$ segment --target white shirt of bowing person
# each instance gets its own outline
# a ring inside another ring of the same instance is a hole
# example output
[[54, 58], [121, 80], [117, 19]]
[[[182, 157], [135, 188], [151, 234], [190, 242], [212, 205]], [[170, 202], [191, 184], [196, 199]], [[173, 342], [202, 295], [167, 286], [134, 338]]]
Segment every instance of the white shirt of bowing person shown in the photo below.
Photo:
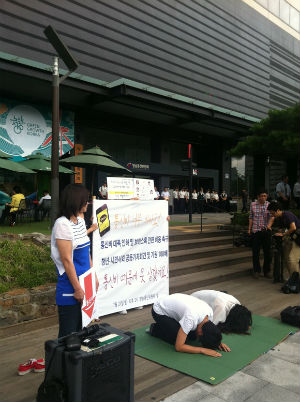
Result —
[[246, 334], [250, 335], [249, 331], [252, 325], [252, 313], [233, 296], [224, 292], [213, 290], [201, 290], [190, 294], [194, 297], [207, 303], [213, 309], [213, 317], [212, 322], [224, 333]]
[[[218, 357], [223, 356], [219, 352], [213, 349], [217, 349], [229, 352], [230, 348], [225, 344], [221, 342], [222, 338], [221, 332], [217, 326], [212, 323], [213, 316], [213, 312], [210, 306], [206, 303], [190, 295], [177, 293], [162, 297], [155, 302], [152, 308], [152, 315], [155, 323], [151, 324], [149, 330], [145, 331], [151, 335], [169, 343], [174, 345], [177, 352], [197, 354], [202, 354], [214, 357]], [[193, 346], [186, 343], [187, 340], [195, 340], [197, 339], [201, 342], [201, 346]]]

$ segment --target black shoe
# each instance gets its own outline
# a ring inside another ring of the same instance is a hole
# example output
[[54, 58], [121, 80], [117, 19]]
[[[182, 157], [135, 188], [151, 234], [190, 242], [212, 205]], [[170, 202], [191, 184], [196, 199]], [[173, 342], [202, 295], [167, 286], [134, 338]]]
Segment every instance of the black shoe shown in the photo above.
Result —
[[252, 275], [253, 278], [258, 280], [260, 276], [259, 272], [253, 272]]
[[151, 323], [153, 324], [150, 324], [149, 328], [146, 329], [145, 332], [150, 335], [152, 335], [153, 331], [153, 326], [154, 328], [155, 323]]
[[273, 275], [269, 272], [267, 273], [265, 273], [264, 276], [265, 278], [272, 279], [273, 277]]

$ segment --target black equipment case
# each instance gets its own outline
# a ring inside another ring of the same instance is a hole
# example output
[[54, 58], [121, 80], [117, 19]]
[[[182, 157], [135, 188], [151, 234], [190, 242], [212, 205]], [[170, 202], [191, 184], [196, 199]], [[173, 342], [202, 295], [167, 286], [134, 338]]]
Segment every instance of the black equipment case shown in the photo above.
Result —
[[[58, 381], [64, 384], [66, 391], [66, 402], [133, 402], [134, 398], [134, 347], [135, 335], [129, 332], [123, 332], [120, 330], [112, 327], [108, 324], [93, 325], [92, 339], [100, 338], [98, 346], [90, 349], [86, 346], [81, 346], [81, 350], [76, 350], [76, 334], [82, 345], [91, 340], [90, 331], [86, 338], [81, 334], [85, 331], [66, 337], [51, 341], [45, 342], [45, 353], [46, 367], [45, 382]], [[71, 344], [75, 338], [75, 344]], [[77, 349], [81, 345], [77, 343]], [[85, 330], [90, 330], [90, 326]]]

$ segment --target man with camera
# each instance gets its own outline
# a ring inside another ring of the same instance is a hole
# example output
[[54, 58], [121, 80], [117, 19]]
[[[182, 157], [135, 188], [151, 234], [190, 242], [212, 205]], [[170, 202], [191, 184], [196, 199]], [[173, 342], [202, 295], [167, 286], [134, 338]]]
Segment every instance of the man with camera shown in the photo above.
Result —
[[271, 229], [274, 219], [271, 215], [268, 209], [269, 203], [267, 200], [268, 194], [263, 190], [259, 191], [257, 200], [251, 203], [250, 210], [249, 221], [248, 234], [252, 233], [253, 239], [252, 243], [253, 265], [253, 277], [258, 280], [261, 272], [260, 257], [260, 249], [263, 248], [264, 258], [263, 271], [265, 278], [271, 278], [272, 276], [270, 272], [271, 260]]
[[268, 206], [268, 210], [273, 218], [280, 218], [282, 225], [285, 230], [284, 232], [278, 232], [274, 235], [281, 236], [283, 241], [282, 246], [283, 260], [284, 280], [286, 280], [291, 276], [293, 272], [299, 272], [300, 248], [300, 232], [300, 221], [292, 212], [286, 211], [281, 210], [280, 204], [276, 202], [271, 202]]

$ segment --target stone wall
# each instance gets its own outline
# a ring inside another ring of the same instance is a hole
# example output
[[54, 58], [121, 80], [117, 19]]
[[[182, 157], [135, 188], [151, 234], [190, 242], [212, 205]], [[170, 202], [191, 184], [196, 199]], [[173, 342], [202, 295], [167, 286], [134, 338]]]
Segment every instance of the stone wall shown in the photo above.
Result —
[[[55, 292], [56, 284], [49, 284], [29, 289], [15, 289], [0, 295], [0, 327], [1, 327], [52, 315], [56, 313]], [[5, 239], [16, 240], [29, 240], [38, 245], [50, 245], [50, 237], [39, 233], [21, 234], [4, 234], [6, 233], [0, 235], [0, 241]]]
[[0, 295], [0, 326], [5, 326], [52, 315], [56, 314], [55, 291], [56, 286], [51, 284], [37, 287], [30, 289], [17, 289], [4, 293]]

